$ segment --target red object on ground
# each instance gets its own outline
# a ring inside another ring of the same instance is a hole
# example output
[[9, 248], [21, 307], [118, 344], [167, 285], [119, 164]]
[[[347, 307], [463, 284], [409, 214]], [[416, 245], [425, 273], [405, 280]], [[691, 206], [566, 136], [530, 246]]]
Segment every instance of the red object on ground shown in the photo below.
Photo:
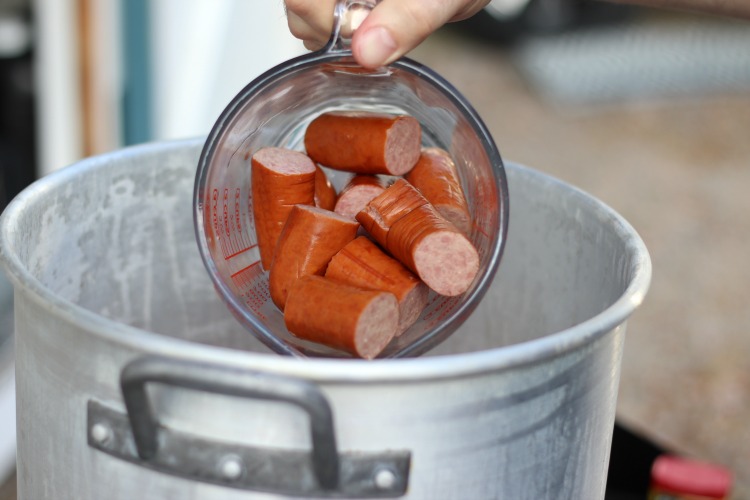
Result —
[[649, 498], [658, 498], [657, 494], [687, 495], [683, 498], [716, 499], [725, 499], [729, 494], [732, 484], [732, 473], [727, 469], [718, 465], [670, 455], [661, 455], [654, 461], [651, 471], [651, 494]]

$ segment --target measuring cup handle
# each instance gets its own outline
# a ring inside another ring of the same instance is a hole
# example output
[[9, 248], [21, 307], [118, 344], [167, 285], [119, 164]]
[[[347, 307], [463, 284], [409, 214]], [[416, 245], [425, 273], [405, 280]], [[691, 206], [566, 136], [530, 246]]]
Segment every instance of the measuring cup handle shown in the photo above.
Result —
[[327, 50], [332, 52], [337, 51], [346, 51], [350, 50], [352, 36], [370, 12], [381, 0], [338, 0], [335, 6], [334, 13], [334, 20], [332, 33]]

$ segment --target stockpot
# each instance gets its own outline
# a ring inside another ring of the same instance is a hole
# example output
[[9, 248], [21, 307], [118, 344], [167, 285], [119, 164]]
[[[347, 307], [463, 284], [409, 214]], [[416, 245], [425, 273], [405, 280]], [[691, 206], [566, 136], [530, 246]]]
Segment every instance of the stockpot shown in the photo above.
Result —
[[192, 224], [192, 188], [203, 139], [142, 145], [83, 160], [31, 185], [3, 212], [0, 230], [0, 258], [14, 286], [15, 312], [19, 498], [31, 500], [234, 499], [303, 497], [449, 499], [601, 499], [604, 495], [626, 321], [645, 296], [651, 273], [648, 252], [632, 227], [610, 208], [576, 188], [524, 166], [507, 164], [511, 212], [506, 250], [497, 275], [479, 307], [451, 338], [423, 357], [392, 360], [299, 359], [272, 354], [237, 323], [217, 296], [199, 256]]

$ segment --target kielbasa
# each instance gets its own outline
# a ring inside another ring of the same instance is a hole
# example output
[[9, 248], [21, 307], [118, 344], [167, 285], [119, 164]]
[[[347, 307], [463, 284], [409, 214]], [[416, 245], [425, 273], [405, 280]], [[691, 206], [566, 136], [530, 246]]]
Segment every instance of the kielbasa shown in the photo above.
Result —
[[373, 359], [383, 350], [395, 335], [398, 325], [398, 302], [393, 294], [381, 291], [365, 290], [347, 285], [319, 276], [303, 276], [296, 281], [290, 290], [287, 300], [284, 316], [286, 327], [293, 334], [302, 339], [323, 344], [336, 349], [342, 350], [366, 359]]
[[275, 147], [260, 148], [253, 156], [251, 161], [252, 205], [257, 242], [263, 268], [269, 270], [278, 238], [293, 206], [299, 204], [313, 205], [315, 189], [315, 164], [304, 154], [291, 150]]
[[393, 293], [399, 303], [398, 336], [416, 322], [427, 303], [429, 290], [419, 279], [398, 261], [387, 254], [368, 238], [364, 236], [359, 236], [341, 249], [331, 260], [326, 270], [325, 277], [340, 282], [365, 289], [381, 290]]
[[329, 168], [363, 174], [403, 175], [413, 168], [419, 157], [421, 146], [421, 126], [415, 118], [407, 115], [396, 115], [355, 111], [335, 111], [321, 114], [307, 126], [304, 141], [307, 154], [316, 162]]
[[340, 192], [335, 206], [334, 211], [340, 214], [354, 219], [357, 213], [363, 209], [372, 199], [383, 192], [387, 187], [384, 181], [377, 176], [371, 175], [354, 175]]
[[302, 276], [312, 274], [323, 275], [331, 258], [356, 237], [359, 224], [354, 220], [326, 210], [311, 206], [297, 205], [292, 208], [278, 240], [269, 274], [269, 290], [273, 301], [283, 312], [289, 291], [295, 281]]
[[479, 270], [479, 255], [471, 241], [452, 224], [439, 215], [437, 211], [412, 185], [400, 178], [380, 195], [372, 200], [356, 217], [363, 227], [380, 245], [412, 271], [428, 286], [438, 294], [449, 296], [457, 296], [468, 290]]
[[465, 235], [470, 235], [471, 219], [465, 195], [460, 183], [455, 164], [449, 153], [441, 148], [424, 148], [416, 165], [405, 177], [438, 211], [443, 217], [452, 223]]
[[335, 189], [326, 174], [320, 166], [316, 165], [314, 204], [318, 207], [327, 210], [334, 210], [337, 200], [337, 194]]

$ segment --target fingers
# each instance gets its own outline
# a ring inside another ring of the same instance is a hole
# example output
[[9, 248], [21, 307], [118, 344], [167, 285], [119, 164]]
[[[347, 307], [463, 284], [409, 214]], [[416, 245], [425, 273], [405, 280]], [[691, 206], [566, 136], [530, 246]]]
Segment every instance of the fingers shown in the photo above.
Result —
[[330, 37], [332, 29], [335, 0], [285, 0], [285, 4], [289, 29], [293, 36], [303, 41], [306, 48], [316, 50], [324, 46]]
[[[360, 65], [373, 68], [387, 64], [402, 56], [414, 48], [432, 33], [445, 23], [467, 18], [481, 10], [490, 0], [382, 0], [372, 11], [355, 32], [352, 41], [352, 50], [354, 57]], [[289, 29], [292, 34], [303, 41], [306, 48], [316, 50], [324, 46], [330, 37], [333, 23], [333, 13], [336, 0], [285, 0]]]
[[491, 0], [472, 0], [468, 1], [464, 1], [462, 6], [448, 22], [454, 22], [463, 20], [468, 18], [472, 16], [477, 13], [490, 3]]
[[372, 11], [355, 33], [352, 40], [352, 49], [354, 57], [360, 65], [373, 68], [390, 63], [413, 49], [433, 32], [445, 23], [466, 18], [481, 10], [489, 0], [383, 0]]

